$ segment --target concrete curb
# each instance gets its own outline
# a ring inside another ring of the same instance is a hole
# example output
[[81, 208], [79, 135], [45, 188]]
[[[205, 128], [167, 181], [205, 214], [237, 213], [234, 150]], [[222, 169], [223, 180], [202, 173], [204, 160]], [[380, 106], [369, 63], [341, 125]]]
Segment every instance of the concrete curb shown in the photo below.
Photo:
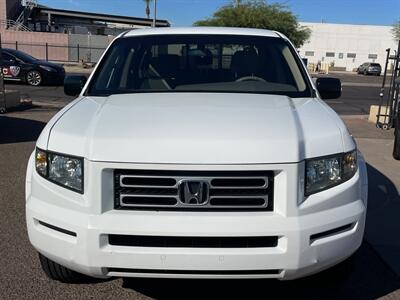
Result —
[[[342, 82], [342, 86], [345, 87], [377, 87], [381, 88], [382, 86], [382, 84], [378, 83], [365, 83], [347, 82]], [[386, 84], [385, 87], [389, 87], [389, 84]]]
[[366, 114], [362, 115], [338, 115], [343, 119], [366, 119], [364, 120], [368, 119], [368, 115]]

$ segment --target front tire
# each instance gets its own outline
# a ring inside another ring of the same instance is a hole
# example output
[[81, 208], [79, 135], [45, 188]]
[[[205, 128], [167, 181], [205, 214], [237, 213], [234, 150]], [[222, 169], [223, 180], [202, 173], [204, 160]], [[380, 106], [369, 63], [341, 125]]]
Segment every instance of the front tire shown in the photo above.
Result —
[[85, 276], [69, 269], [56, 263], [39, 253], [39, 258], [42, 269], [49, 279], [56, 280], [65, 283], [76, 283], [82, 281], [85, 277]]
[[394, 159], [399, 160], [400, 160], [400, 116], [398, 116], [395, 121], [395, 137], [393, 155]]
[[26, 81], [29, 85], [34, 86], [40, 86], [42, 83], [43, 79], [42, 75], [39, 71], [35, 70], [32, 70], [28, 72], [26, 76]]

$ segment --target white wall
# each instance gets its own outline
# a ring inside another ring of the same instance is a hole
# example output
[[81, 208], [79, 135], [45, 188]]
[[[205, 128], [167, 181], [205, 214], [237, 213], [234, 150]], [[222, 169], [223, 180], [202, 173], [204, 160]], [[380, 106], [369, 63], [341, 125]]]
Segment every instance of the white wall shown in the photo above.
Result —
[[[334, 62], [336, 67], [346, 67], [346, 71], [351, 71], [360, 65], [365, 62], [375, 62], [379, 63], [384, 67], [386, 59], [386, 49], [391, 47], [392, 51], [397, 49], [397, 42], [395, 42], [391, 31], [391, 26], [356, 25], [344, 24], [314, 23], [307, 23], [301, 22], [300, 25], [306, 26], [311, 29], [312, 33], [310, 39], [299, 49], [301, 56], [307, 58], [310, 63], [316, 63], [319, 61], [329, 63]], [[326, 52], [335, 52], [335, 57], [329, 57], [326, 56]], [[355, 53], [357, 58], [348, 58], [347, 53]], [[306, 56], [306, 51], [313, 51], [315, 56]], [[369, 54], [377, 54], [377, 59], [368, 58]], [[339, 53], [343, 53], [343, 58], [339, 58]]]

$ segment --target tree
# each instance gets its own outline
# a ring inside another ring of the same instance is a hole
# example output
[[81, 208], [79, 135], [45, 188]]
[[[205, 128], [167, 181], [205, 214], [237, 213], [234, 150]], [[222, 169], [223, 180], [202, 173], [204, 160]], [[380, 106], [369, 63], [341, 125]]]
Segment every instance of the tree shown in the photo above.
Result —
[[215, 12], [211, 18], [195, 22], [193, 26], [210, 26], [241, 27], [255, 28], [275, 30], [285, 34], [298, 48], [305, 43], [310, 36], [311, 32], [307, 27], [300, 26], [295, 15], [284, 5], [278, 4], [267, 4], [266, 0], [232, 0], [230, 4], [222, 7]]
[[394, 37], [396, 41], [400, 40], [400, 19], [398, 22], [393, 25], [392, 32]]

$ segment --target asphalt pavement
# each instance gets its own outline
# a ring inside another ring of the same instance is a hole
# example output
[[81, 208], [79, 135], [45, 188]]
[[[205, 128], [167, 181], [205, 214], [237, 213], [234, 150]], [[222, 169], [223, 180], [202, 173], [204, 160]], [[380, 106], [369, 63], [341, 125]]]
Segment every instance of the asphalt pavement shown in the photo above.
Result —
[[173, 280], [137, 279], [114, 279], [106, 281], [93, 281], [80, 284], [63, 284], [47, 279], [40, 268], [37, 254], [28, 241], [25, 222], [24, 199], [24, 186], [26, 162], [35, 145], [35, 141], [48, 120], [64, 105], [73, 99], [62, 96], [62, 87], [45, 87], [33, 88], [22, 85], [6, 85], [30, 97], [37, 106], [30, 109], [11, 112], [0, 116], [0, 239], [0, 264], [2, 271], [0, 277], [0, 294], [2, 299], [180, 299], [352, 299], [400, 299], [400, 259], [396, 258], [400, 247], [396, 242], [400, 226], [400, 221], [397, 217], [397, 213], [400, 209], [400, 163], [393, 160], [390, 154], [393, 144], [393, 132], [377, 130], [373, 124], [368, 123], [365, 115], [371, 103], [377, 103], [374, 94], [380, 86], [370, 86], [379, 83], [380, 78], [364, 77], [342, 74], [333, 74], [349, 83], [366, 83], [366, 86], [354, 85], [348, 89], [344, 85], [343, 96], [337, 102], [329, 104], [342, 115], [367, 160], [370, 184], [369, 191], [370, 196], [365, 240], [359, 251], [349, 260], [334, 268], [313, 276], [296, 281], [284, 282], [273, 280]]
[[[379, 104], [380, 100], [379, 95], [383, 77], [358, 75], [354, 73], [332, 73], [328, 75], [315, 75], [315, 77], [324, 76], [329, 76], [341, 79], [343, 85], [342, 98], [331, 100], [325, 100], [336, 112], [342, 115], [360, 115], [369, 114], [369, 110], [370, 106]], [[21, 97], [25, 100], [31, 100], [35, 105], [42, 106], [49, 106], [61, 108], [74, 99], [73, 97], [65, 96], [63, 91], [63, 87], [59, 86], [53, 86], [31, 87], [21, 83], [14, 83], [6, 82], [7, 89], [20, 91]], [[83, 69], [82, 74], [88, 76], [91, 72]], [[80, 70], [74, 69], [75, 74]]]

